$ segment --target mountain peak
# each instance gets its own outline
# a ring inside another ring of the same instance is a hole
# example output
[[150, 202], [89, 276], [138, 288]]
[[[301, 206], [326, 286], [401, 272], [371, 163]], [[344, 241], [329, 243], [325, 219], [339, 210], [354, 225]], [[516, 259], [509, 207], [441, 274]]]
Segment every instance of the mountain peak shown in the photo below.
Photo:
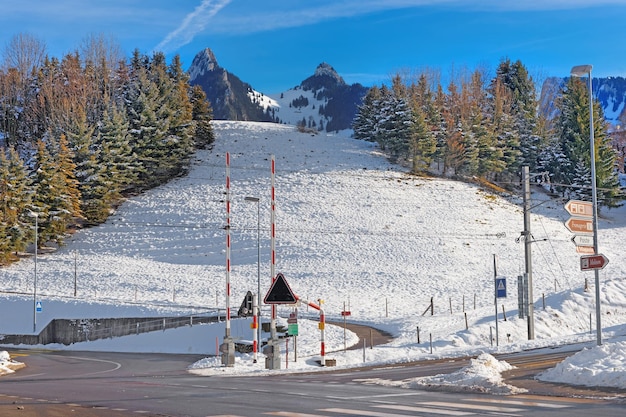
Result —
[[323, 62], [317, 66], [313, 76], [310, 77], [303, 81], [301, 85], [304, 90], [319, 90], [323, 88], [332, 88], [341, 85], [347, 85], [343, 79], [335, 70], [332, 66], [327, 63]]
[[219, 68], [219, 65], [216, 59], [214, 54], [210, 48], [205, 48], [205, 49], [196, 54], [192, 62], [190, 74], [190, 81], [194, 80], [198, 77], [203, 75], [207, 71], [213, 71], [217, 68]]
[[342, 78], [336, 71], [332, 66], [325, 62], [321, 62], [316, 69], [314, 75], [316, 77], [323, 77], [321, 76], [329, 77], [335, 80], [339, 84], [346, 84]]

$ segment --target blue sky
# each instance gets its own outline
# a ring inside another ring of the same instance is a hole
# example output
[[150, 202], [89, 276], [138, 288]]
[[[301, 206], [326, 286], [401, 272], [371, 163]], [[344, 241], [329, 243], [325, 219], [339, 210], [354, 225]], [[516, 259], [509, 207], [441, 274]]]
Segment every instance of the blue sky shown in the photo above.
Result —
[[394, 73], [430, 68], [440, 70], [444, 79], [454, 70], [484, 67], [493, 71], [502, 59], [521, 60], [536, 80], [551, 76], [567, 76], [573, 64], [593, 64], [593, 76], [626, 76], [626, 0], [261, 0], [4, 0], [0, 8], [0, 51], [15, 34], [28, 33], [45, 42], [50, 55], [59, 57], [76, 49], [87, 36], [101, 34], [114, 37], [128, 55], [136, 48], [149, 54], [156, 49], [165, 52], [168, 58], [178, 53], [187, 69], [195, 54], [207, 47], [213, 50], [220, 65], [264, 93], [275, 93], [293, 87], [312, 74], [319, 63], [328, 62], [350, 83], [359, 82], [367, 86], [388, 81]]

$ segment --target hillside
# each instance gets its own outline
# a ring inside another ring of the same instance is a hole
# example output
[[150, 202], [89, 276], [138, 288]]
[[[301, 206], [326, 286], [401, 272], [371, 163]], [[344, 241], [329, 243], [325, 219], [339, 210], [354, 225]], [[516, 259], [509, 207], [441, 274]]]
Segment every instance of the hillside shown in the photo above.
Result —
[[[225, 306], [225, 153], [231, 154], [232, 305], [238, 306], [247, 291], [257, 291], [257, 223], [260, 219], [260, 242], [262, 295], [270, 288], [270, 155], [276, 155], [276, 272], [282, 272], [296, 294], [310, 300], [323, 299], [328, 321], [341, 321], [344, 307], [352, 312], [350, 320], [389, 330], [396, 338], [391, 345], [371, 352], [369, 361], [406, 360], [430, 355], [423, 341], [432, 333], [437, 356], [489, 350], [494, 310], [494, 253], [497, 257], [497, 275], [508, 279], [509, 296], [501, 301], [509, 318], [505, 323], [500, 313], [500, 352], [594, 338], [589, 331], [589, 314], [594, 311], [593, 291], [582, 291], [586, 278], [593, 284], [593, 274], [580, 272], [578, 255], [563, 222], [568, 217], [561, 201], [549, 201], [542, 191], [533, 189], [532, 233], [536, 330], [536, 342], [526, 341], [526, 321], [517, 318], [516, 277], [524, 270], [523, 246], [518, 240], [523, 223], [519, 197], [493, 195], [480, 187], [450, 180], [413, 177], [387, 160], [374, 144], [333, 135], [298, 133], [292, 125], [215, 121], [216, 141], [213, 150], [198, 151], [189, 175], [126, 201], [104, 225], [77, 232], [59, 252], [39, 255], [37, 270], [38, 293], [44, 307], [37, 319], [41, 326], [53, 317], [82, 318], [135, 314], [158, 315], [165, 311], [181, 313]], [[599, 240], [601, 250], [611, 261], [601, 273], [605, 336], [623, 335], [626, 321], [626, 264], [623, 259], [623, 237], [626, 230], [626, 208], [602, 212]], [[3, 332], [31, 332], [33, 261], [32, 257], [2, 270], [3, 305], [11, 309], [13, 321], [2, 324]], [[187, 340], [183, 352], [214, 353], [215, 344], [201, 327], [183, 331], [196, 334], [194, 339], [164, 333], [158, 340], [169, 340], [164, 346], [149, 338], [134, 337], [125, 348], [117, 342], [103, 342], [96, 348], [172, 351]], [[303, 332], [301, 355], [314, 356], [318, 349], [314, 312], [301, 307]], [[329, 351], [342, 348], [341, 331], [329, 329]], [[238, 337], [249, 337], [249, 323], [238, 321], [233, 330]], [[363, 363], [359, 351], [345, 355], [344, 362]], [[416, 326], [422, 328], [422, 345], [416, 345]], [[245, 201], [246, 195], [260, 198], [258, 213], [256, 204]], [[433, 297], [434, 315], [423, 315]], [[284, 318], [292, 308], [279, 307], [279, 314]], [[79, 296], [72, 297], [75, 276]], [[465, 330], [464, 309], [471, 329]], [[267, 320], [267, 305], [262, 312]]]

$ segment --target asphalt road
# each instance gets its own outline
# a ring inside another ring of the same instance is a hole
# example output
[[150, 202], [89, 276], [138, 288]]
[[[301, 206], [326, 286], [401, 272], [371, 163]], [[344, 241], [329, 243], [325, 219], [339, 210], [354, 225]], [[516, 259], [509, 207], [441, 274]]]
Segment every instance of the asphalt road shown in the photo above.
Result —
[[[396, 366], [372, 367], [353, 370], [332, 370], [302, 374], [278, 373], [270, 376], [222, 377], [201, 377], [186, 373], [188, 365], [203, 357], [196, 355], [182, 355], [33, 351], [10, 352], [28, 366], [14, 374], [0, 378], [0, 416], [32, 417], [36, 416], [127, 417], [136, 415], [190, 417], [225, 416], [250, 417], [261, 416], [306, 417], [321, 416], [334, 417], [355, 415], [380, 417], [453, 415], [564, 416], [571, 417], [595, 415], [610, 416], [624, 416], [626, 392], [613, 393], [612, 400], [597, 398], [588, 399], [525, 395], [508, 397], [463, 393], [453, 393], [407, 389], [368, 383], [375, 379], [396, 380], [456, 371], [466, 365], [468, 359], [430, 361]], [[565, 353], [555, 353], [553, 357], [520, 355], [518, 362], [528, 369], [537, 370], [562, 357]], [[510, 354], [508, 360], [513, 363], [514, 359]]]

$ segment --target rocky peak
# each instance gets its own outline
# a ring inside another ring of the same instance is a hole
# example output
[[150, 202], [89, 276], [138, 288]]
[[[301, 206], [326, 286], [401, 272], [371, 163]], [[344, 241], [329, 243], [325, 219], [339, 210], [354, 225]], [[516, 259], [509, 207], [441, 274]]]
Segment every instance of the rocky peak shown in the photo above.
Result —
[[324, 62], [319, 64], [314, 73], [314, 75], [303, 81], [301, 85], [306, 90], [318, 90], [324, 88], [332, 88], [341, 85], [346, 85], [343, 79], [335, 70], [332, 66]]
[[205, 49], [196, 54], [189, 69], [190, 81], [192, 81], [201, 76], [205, 74], [205, 72], [212, 71], [219, 67], [219, 66], [214, 54], [210, 48], [205, 48]]

